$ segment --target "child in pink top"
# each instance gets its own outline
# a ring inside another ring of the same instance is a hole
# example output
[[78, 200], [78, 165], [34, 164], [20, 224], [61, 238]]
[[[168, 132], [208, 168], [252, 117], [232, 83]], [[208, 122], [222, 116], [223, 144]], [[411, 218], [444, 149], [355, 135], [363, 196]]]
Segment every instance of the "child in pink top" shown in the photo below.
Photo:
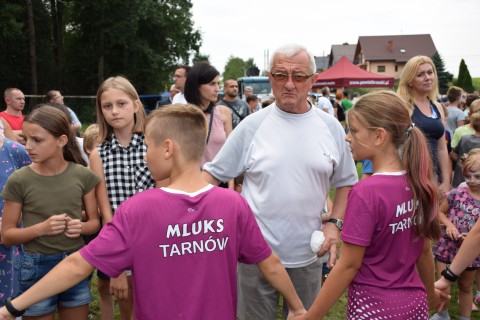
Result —
[[429, 308], [437, 305], [439, 296], [433, 288], [434, 269], [430, 238], [439, 238], [437, 186], [434, 181], [427, 143], [422, 132], [411, 123], [408, 107], [402, 98], [392, 92], [382, 91], [363, 96], [348, 113], [350, 130], [346, 138], [350, 145], [353, 157], [357, 160], [370, 159], [373, 164], [373, 176], [356, 184], [349, 194], [342, 234], [343, 243], [339, 261], [332, 270], [308, 314], [293, 319], [322, 319], [348, 286], [348, 319], [428, 319]]

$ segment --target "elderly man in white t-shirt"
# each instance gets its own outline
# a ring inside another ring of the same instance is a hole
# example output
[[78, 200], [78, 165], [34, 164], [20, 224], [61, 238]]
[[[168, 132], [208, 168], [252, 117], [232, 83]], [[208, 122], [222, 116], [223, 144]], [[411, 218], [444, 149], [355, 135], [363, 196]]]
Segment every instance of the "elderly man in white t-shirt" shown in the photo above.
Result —
[[[348, 192], [358, 180], [354, 162], [345, 139], [344, 130], [336, 119], [307, 102], [307, 96], [318, 76], [313, 55], [302, 46], [288, 45], [277, 49], [273, 54], [269, 69], [269, 76], [276, 102], [249, 116], [237, 126], [213, 161], [204, 165], [205, 180], [215, 183], [226, 181], [243, 174], [242, 194], [250, 205], [266, 240], [282, 261], [305, 307], [310, 308], [321, 286], [322, 265], [318, 257], [330, 251], [329, 265], [335, 264], [337, 248]], [[239, 279], [237, 316], [241, 320], [252, 319], [275, 320], [279, 295], [267, 282], [259, 270], [240, 263], [238, 269]], [[331, 186], [337, 189], [330, 218], [323, 228], [326, 239], [318, 255], [310, 249], [310, 240], [313, 232], [322, 228], [321, 216]]]

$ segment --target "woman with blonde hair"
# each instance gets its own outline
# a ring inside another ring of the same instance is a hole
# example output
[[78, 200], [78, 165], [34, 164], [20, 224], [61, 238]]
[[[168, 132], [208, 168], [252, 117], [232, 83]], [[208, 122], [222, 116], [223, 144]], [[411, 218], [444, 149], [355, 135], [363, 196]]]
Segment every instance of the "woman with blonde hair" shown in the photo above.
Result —
[[442, 106], [437, 102], [438, 92], [438, 81], [435, 67], [433, 62], [428, 56], [415, 56], [406, 63], [401, 75], [397, 92], [401, 96], [409, 103], [411, 118], [413, 123], [422, 130], [426, 137], [430, 148], [436, 179], [442, 189], [445, 193], [451, 189], [451, 165], [445, 140], [445, 116]]

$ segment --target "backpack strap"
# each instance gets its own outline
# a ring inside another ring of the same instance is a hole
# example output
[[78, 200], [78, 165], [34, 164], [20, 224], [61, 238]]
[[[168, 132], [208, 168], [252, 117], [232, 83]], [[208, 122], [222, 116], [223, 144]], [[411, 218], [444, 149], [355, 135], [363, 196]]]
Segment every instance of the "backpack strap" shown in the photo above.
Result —
[[240, 118], [240, 122], [241, 121], [246, 117], [242, 117], [235, 109], [231, 104], [223, 99], [221, 101], [225, 103], [237, 116], [238, 117]]

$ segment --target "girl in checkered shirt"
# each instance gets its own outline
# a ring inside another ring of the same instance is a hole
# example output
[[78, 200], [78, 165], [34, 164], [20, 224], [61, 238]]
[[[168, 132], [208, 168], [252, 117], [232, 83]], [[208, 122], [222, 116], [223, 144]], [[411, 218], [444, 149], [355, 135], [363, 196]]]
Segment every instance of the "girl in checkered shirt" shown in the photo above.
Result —
[[[99, 127], [99, 138], [100, 144], [90, 155], [90, 168], [102, 179], [96, 190], [102, 219], [104, 224], [112, 220], [114, 212], [122, 202], [137, 193], [156, 186], [144, 160], [146, 149], [144, 142], [144, 131], [145, 113], [138, 94], [132, 84], [124, 77], [118, 76], [109, 78], [103, 82], [97, 92], [96, 101], [97, 122]], [[126, 273], [115, 279], [111, 279], [99, 270], [97, 270], [101, 312], [103, 320], [113, 320], [113, 304], [112, 295], [118, 299], [120, 308], [121, 318], [126, 320], [131, 318], [133, 310], [130, 275]]]

